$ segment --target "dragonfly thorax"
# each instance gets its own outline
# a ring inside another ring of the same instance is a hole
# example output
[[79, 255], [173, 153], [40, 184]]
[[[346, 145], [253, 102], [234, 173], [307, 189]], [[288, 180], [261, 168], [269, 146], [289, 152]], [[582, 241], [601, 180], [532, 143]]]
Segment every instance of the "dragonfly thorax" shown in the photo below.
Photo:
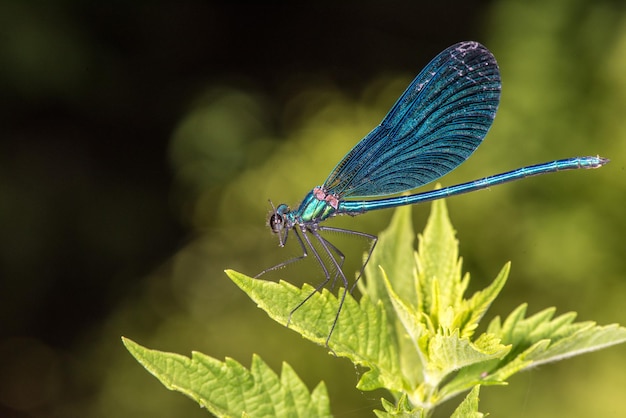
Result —
[[321, 187], [316, 187], [308, 193], [299, 206], [293, 213], [294, 222], [302, 226], [317, 224], [337, 214], [339, 203], [339, 199], [336, 195], [329, 194]]

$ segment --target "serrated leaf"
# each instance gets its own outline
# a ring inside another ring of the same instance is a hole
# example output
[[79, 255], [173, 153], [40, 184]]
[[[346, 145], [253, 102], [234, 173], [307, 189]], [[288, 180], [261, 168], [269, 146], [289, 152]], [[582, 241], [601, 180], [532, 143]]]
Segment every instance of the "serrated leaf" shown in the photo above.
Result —
[[478, 385], [471, 390], [462, 402], [456, 409], [451, 416], [451, 418], [481, 418], [485, 416], [478, 411], [478, 407], [480, 386]]
[[432, 370], [437, 370], [444, 377], [454, 371], [473, 364], [487, 361], [496, 358], [501, 358], [509, 352], [510, 348], [500, 343], [500, 340], [491, 334], [482, 334], [480, 338], [473, 342], [466, 338], [460, 338], [457, 332], [449, 336], [437, 334], [430, 341], [429, 348], [429, 365]]
[[506, 263], [493, 282], [486, 288], [473, 294], [471, 298], [466, 301], [466, 308], [462, 309], [455, 325], [461, 329], [461, 336], [466, 337], [470, 337], [478, 326], [479, 322], [500, 292], [506, 283], [510, 269], [510, 263]]
[[574, 323], [576, 314], [571, 312], [553, 318], [556, 310], [552, 308], [545, 309], [527, 318], [525, 316], [527, 305], [523, 303], [509, 315], [501, 326], [499, 318], [495, 318], [488, 327], [488, 333], [502, 339], [502, 343], [509, 344], [512, 350], [502, 359], [481, 363], [462, 369], [441, 391], [441, 395], [445, 400], [479, 383], [483, 385], [502, 384], [513, 374], [544, 363], [555, 361], [618, 344], [626, 341], [626, 329], [617, 325], [598, 326], [593, 322]]
[[[381, 303], [374, 305], [366, 295], [358, 302], [349, 294], [345, 300], [340, 316], [329, 343], [329, 348], [338, 356], [346, 357], [356, 364], [370, 369], [361, 376], [358, 386], [360, 390], [371, 390], [382, 387], [397, 391], [402, 390], [405, 386], [399, 371], [398, 350], [390, 330], [384, 310]], [[271, 317], [279, 323], [286, 324], [291, 311], [315, 290], [307, 284], [300, 289], [284, 281], [277, 283], [252, 278], [233, 271], [226, 271], [227, 275], [262, 309]], [[336, 315], [340, 300], [325, 288], [322, 292], [317, 292], [291, 316], [289, 327], [306, 338], [321, 345], [325, 343]]]
[[380, 418], [424, 418], [428, 416], [427, 412], [422, 408], [413, 408], [408, 401], [406, 395], [402, 395], [395, 405], [383, 398], [381, 401], [384, 411], [374, 410], [375, 415]]
[[220, 417], [259, 416], [289, 417], [298, 416], [310, 416], [331, 417], [330, 408], [326, 387], [322, 381], [311, 393], [287, 363], [283, 363], [281, 376], [276, 375], [257, 355], [253, 355], [250, 371], [245, 369], [241, 364], [228, 357], [223, 362], [194, 351], [191, 358], [177, 354], [148, 349], [124, 337], [123, 342], [127, 349], [138, 361], [143, 366], [169, 389], [183, 393], [193, 399], [213, 414]]
[[386, 292], [380, 267], [383, 266], [388, 275], [392, 278], [394, 288], [408, 300], [417, 301], [417, 294], [415, 293], [414, 280], [415, 263], [413, 254], [415, 237], [411, 216], [411, 207], [399, 207], [394, 213], [389, 226], [379, 234], [377, 245], [365, 270], [366, 280], [358, 282], [362, 294], [368, 294], [372, 301], [382, 300], [388, 314], [393, 312]]
[[378, 242], [372, 257], [365, 270], [366, 279], [359, 282], [362, 294], [366, 294], [373, 300], [381, 300], [390, 323], [390, 337], [398, 348], [398, 356], [400, 360], [400, 367], [409, 386], [414, 386], [422, 375], [422, 363], [416, 356], [416, 352], [410, 339], [406, 337], [404, 328], [396, 313], [388, 291], [386, 282], [391, 281], [396, 292], [402, 295], [402, 300], [410, 305], [413, 312], [418, 302], [415, 285], [415, 270], [414, 247], [415, 235], [412, 224], [411, 207], [399, 207], [395, 212], [389, 226], [379, 234]]
[[[470, 276], [462, 273], [462, 262], [458, 255], [458, 243], [443, 200], [434, 202], [424, 233], [419, 236], [419, 252], [414, 254], [410, 207], [398, 208], [390, 226], [382, 233], [365, 272], [365, 281], [358, 284], [364, 295], [359, 303], [348, 295], [329, 345], [335, 353], [369, 369], [360, 379], [358, 389], [368, 390], [384, 387], [392, 392], [398, 401], [394, 404], [383, 400], [384, 411], [376, 411], [377, 416], [429, 416], [435, 406], [452, 397], [481, 385], [503, 385], [508, 377], [528, 367], [622, 342], [626, 339], [625, 329], [617, 326], [599, 327], [590, 322], [574, 323], [575, 314], [566, 314], [553, 319], [554, 309], [548, 309], [526, 319], [526, 305], [517, 308], [502, 324], [499, 318], [492, 320], [486, 332], [476, 338], [474, 334], [480, 321], [505, 284], [511, 266], [507, 263], [488, 287], [465, 299]], [[228, 275], [263, 309], [278, 322], [285, 324], [292, 309], [312, 294], [313, 288], [307, 285], [299, 289], [285, 282], [275, 283], [253, 279], [228, 270]], [[323, 345], [334, 321], [339, 301], [335, 295], [325, 290], [314, 294], [292, 315], [290, 327], [312, 341]], [[480, 417], [476, 406], [478, 391], [469, 394], [465, 406], [457, 414]]]
[[626, 328], [617, 325], [599, 326], [590, 321], [575, 323], [576, 313], [570, 312], [553, 318], [556, 308], [545, 309], [525, 319], [527, 305], [523, 303], [509, 315], [501, 326], [498, 317], [489, 325], [489, 331], [501, 337], [503, 341], [512, 344], [513, 349], [500, 366], [523, 358], [523, 369], [549, 362], [559, 360], [621, 343], [626, 341]]
[[[397, 332], [404, 348], [400, 357], [404, 379], [409, 385], [406, 392], [413, 406], [434, 405], [441, 401], [441, 397], [450, 395], [443, 383], [450, 374], [474, 364], [500, 359], [510, 350], [491, 334], [484, 334], [474, 341], [470, 338], [485, 312], [506, 282], [509, 266], [504, 267], [494, 282], [484, 290], [476, 293], [469, 299], [464, 299], [463, 295], [467, 287], [469, 276], [461, 277], [461, 261], [458, 257], [458, 244], [443, 201], [435, 202], [424, 232], [420, 237], [419, 251], [416, 257], [413, 277], [416, 300], [409, 300], [406, 295], [397, 291], [395, 282], [385, 268], [380, 268], [383, 284], [404, 332]], [[465, 384], [461, 390], [466, 391], [476, 384], [477, 376], [472, 376], [470, 385]]]
[[555, 341], [540, 355], [531, 357], [534, 366], [545, 363], [559, 360], [604, 348], [621, 343], [626, 342], [626, 328], [620, 326], [616, 324], [612, 324], [605, 326], [599, 326], [592, 322], [587, 327], [575, 331], [570, 335], [559, 338]]
[[420, 354], [417, 343], [422, 336], [426, 335], [429, 331], [423, 320], [423, 314], [416, 309], [414, 305], [406, 302], [404, 298], [400, 297], [392, 286], [384, 269], [381, 267], [382, 280], [385, 286], [387, 293], [397, 317], [412, 343], [414, 349]]
[[447, 209], [443, 199], [432, 203], [432, 209], [423, 233], [418, 235], [419, 243], [416, 258], [417, 274], [416, 289], [419, 306], [419, 310], [430, 315], [436, 319], [442, 314], [441, 309], [445, 310], [449, 306], [455, 306], [460, 301], [468, 283], [469, 277], [461, 281], [461, 261], [458, 256], [458, 242], [455, 236], [455, 232], [449, 219]]

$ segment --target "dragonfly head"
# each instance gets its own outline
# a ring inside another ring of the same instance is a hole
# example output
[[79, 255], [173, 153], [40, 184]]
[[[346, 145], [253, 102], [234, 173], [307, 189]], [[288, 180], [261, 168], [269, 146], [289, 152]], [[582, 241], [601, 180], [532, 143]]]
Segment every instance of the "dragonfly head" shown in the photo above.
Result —
[[280, 204], [278, 207], [274, 208], [269, 218], [268, 223], [273, 233], [278, 234], [279, 236], [279, 244], [281, 247], [285, 245], [287, 238], [287, 234], [290, 227], [287, 215], [291, 212], [289, 208], [286, 204]]

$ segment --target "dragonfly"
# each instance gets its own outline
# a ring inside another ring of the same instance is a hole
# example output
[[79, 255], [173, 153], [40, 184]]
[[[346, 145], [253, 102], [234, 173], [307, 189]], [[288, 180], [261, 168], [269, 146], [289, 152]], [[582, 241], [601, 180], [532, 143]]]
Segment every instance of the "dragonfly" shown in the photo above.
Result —
[[[339, 277], [343, 284], [334, 320], [326, 339], [327, 348], [348, 292], [352, 292], [375, 248], [378, 237], [367, 233], [323, 225], [324, 220], [340, 215], [360, 215], [371, 211], [421, 203], [483, 189], [500, 184], [538, 175], [566, 170], [599, 168], [610, 160], [595, 156], [567, 158], [520, 168], [469, 182], [415, 194], [398, 195], [433, 182], [453, 170], [466, 160], [479, 146], [493, 123], [500, 100], [501, 86], [500, 72], [495, 57], [487, 48], [477, 42], [465, 41], [451, 46], [440, 53], [418, 74], [381, 122], [348, 152], [336, 166], [322, 185], [314, 187], [294, 210], [284, 203], [273, 208], [268, 221], [271, 231], [278, 236], [280, 247], [284, 247], [291, 230], [299, 243], [303, 254], [262, 271], [257, 277], [313, 255], [324, 275], [323, 281], [291, 311], [287, 322], [288, 326], [294, 313], [315, 294], [331, 283], [331, 289]], [[359, 236], [371, 241], [369, 251], [352, 288], [343, 269], [345, 257], [342, 251], [321, 235], [325, 232], [336, 232]]]

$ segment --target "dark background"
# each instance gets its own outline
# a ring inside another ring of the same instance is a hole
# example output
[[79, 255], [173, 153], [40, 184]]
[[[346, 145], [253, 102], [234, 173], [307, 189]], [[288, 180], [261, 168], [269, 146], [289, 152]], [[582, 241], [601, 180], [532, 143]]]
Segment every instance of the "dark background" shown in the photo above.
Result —
[[[248, 366], [252, 352], [261, 353], [277, 371], [282, 360], [289, 361], [310, 387], [325, 379], [337, 416], [361, 416], [377, 406], [379, 397], [354, 391], [354, 370], [269, 321], [220, 272], [230, 267], [252, 274], [286, 257], [263, 226], [269, 198], [295, 203], [330, 170], [344, 152], [378, 122], [409, 80], [438, 52], [459, 40], [479, 40], [495, 52], [503, 74], [503, 99], [497, 122], [473, 164], [445, 185], [529, 164], [581, 154], [602, 154], [613, 162], [598, 172], [561, 174], [552, 179], [529, 180], [491, 193], [451, 200], [451, 215], [460, 236], [466, 269], [479, 276], [477, 287], [485, 286], [505, 261], [513, 259], [513, 285], [497, 313], [504, 314], [530, 298], [532, 312], [554, 305], [602, 323], [626, 322], [621, 303], [626, 291], [623, 281], [624, 130], [622, 121], [626, 95], [624, 7], [614, 2], [498, 2], [372, 2], [310, 5], [196, 2], [3, 2], [0, 12], [0, 417], [201, 416], [205, 413], [179, 394], [168, 393], [123, 350], [118, 336], [125, 335], [151, 347], [187, 354], [194, 349], [218, 358], [230, 356]], [[570, 382], [596, 378], [604, 390], [626, 384], [611, 367], [624, 351], [617, 347], [610, 358], [592, 367], [580, 360], [556, 370], [553, 383], [540, 383], [544, 369], [516, 382], [525, 395], [501, 404], [484, 396], [493, 413], [504, 407], [525, 410], [523, 415], [548, 416], [560, 404], [545, 397], [538, 385], [558, 385], [568, 397], [580, 389], [583, 404], [603, 403], [612, 413], [625, 407], [605, 402]], [[390, 214], [348, 224], [375, 233], [384, 227]], [[416, 210], [416, 229], [421, 229], [428, 206]], [[326, 135], [345, 142], [327, 144]]]

